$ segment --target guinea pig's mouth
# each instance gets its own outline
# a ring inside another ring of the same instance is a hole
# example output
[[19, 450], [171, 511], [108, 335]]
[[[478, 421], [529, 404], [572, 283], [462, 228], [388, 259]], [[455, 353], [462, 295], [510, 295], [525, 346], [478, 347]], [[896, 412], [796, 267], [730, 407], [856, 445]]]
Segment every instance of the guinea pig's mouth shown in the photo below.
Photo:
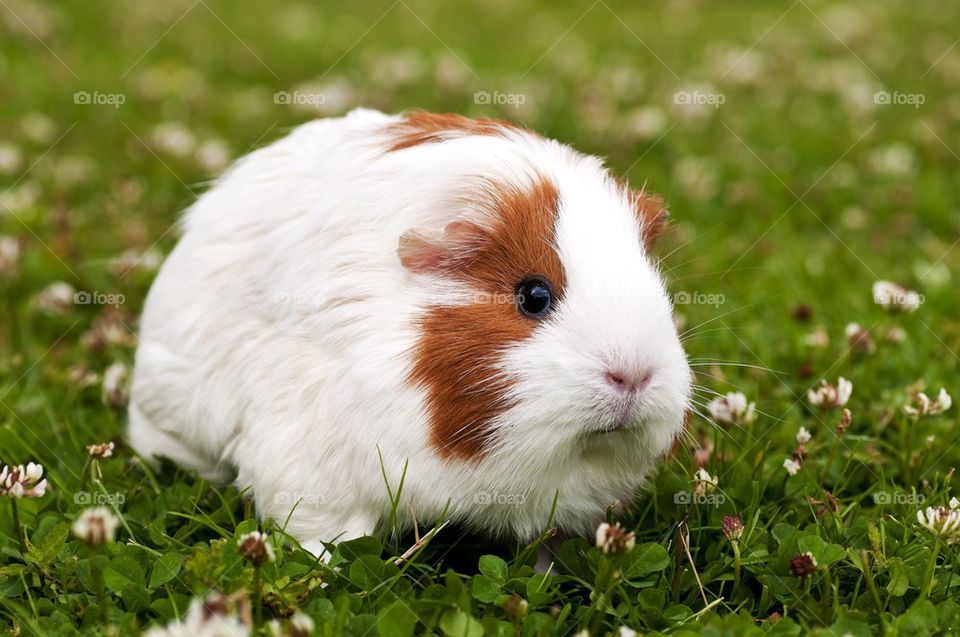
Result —
[[604, 410], [603, 417], [600, 419], [599, 426], [589, 433], [595, 435], [603, 435], [625, 430], [641, 424], [642, 418], [637, 405], [631, 401], [617, 404]]

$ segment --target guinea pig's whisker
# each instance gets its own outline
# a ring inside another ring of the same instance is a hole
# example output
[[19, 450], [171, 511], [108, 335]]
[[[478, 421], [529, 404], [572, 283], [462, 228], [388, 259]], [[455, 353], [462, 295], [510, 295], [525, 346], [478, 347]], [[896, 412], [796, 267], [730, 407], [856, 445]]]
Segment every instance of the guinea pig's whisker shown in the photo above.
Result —
[[695, 403], [691, 406], [691, 410], [702, 419], [711, 425], [717, 431], [731, 441], [734, 440], [733, 436], [715, 421], [696, 407], [702, 407], [707, 408], [699, 403]]
[[702, 385], [694, 384], [690, 387], [697, 392], [701, 392], [709, 394], [714, 396], [721, 397], [725, 395], [722, 393]]
[[700, 331], [694, 334], [692, 334], [681, 339], [681, 343], [686, 343], [692, 340], [702, 337], [703, 335], [715, 332], [728, 332], [745, 331], [747, 328], [735, 327], [720, 327]]
[[[658, 258], [656, 264], [658, 268], [671, 256], [683, 248], [691, 243], [692, 239], [681, 244], [662, 257]], [[705, 258], [710, 255], [703, 255], [692, 259], [671, 265], [668, 269], [664, 270], [665, 274], [671, 272], [675, 269]]]
[[[695, 413], [711, 425], [731, 442], [734, 440], [733, 435], [728, 430], [729, 426], [727, 427], [719, 424], [710, 417], [699, 410], [693, 409], [694, 413]], [[735, 427], [743, 432], [744, 428], [740, 426]], [[705, 405], [698, 404], [701, 408], [708, 409]]]
[[685, 427], [680, 432], [680, 440], [687, 443], [688, 445], [696, 447], [700, 444], [690, 430]]
[[[702, 260], [709, 257], [711, 255], [703, 255], [698, 257], [691, 259], [681, 263], [674, 264], [667, 269], [663, 271], [664, 276], [671, 278], [671, 280], [680, 280], [669, 276], [677, 268], [685, 266]], [[703, 276], [699, 274], [691, 275], [691, 277], [696, 276]], [[666, 257], [660, 260], [662, 262]], [[669, 254], [666, 256], [670, 256]]]
[[778, 375], [786, 375], [786, 372], [779, 370], [775, 370], [764, 366], [738, 362], [734, 361], [716, 361], [704, 360], [700, 361], [694, 360], [687, 363], [692, 367], [706, 367], [710, 366], [725, 367], [737, 367], [749, 369], [754, 369]]
[[729, 315], [748, 309], [767, 301], [764, 299], [729, 311], [706, 320], [698, 324], [683, 332], [680, 336], [681, 340], [689, 334], [693, 333], [701, 327], [715, 321], [720, 320]]
[[717, 275], [721, 275], [726, 272], [741, 272], [753, 270], [764, 270], [764, 266], [750, 266], [748, 267], [742, 267], [729, 270], [720, 270], [711, 272], [697, 273], [679, 277], [670, 277], [671, 282], [675, 283], [676, 282], [692, 279], [707, 279], [712, 280]]

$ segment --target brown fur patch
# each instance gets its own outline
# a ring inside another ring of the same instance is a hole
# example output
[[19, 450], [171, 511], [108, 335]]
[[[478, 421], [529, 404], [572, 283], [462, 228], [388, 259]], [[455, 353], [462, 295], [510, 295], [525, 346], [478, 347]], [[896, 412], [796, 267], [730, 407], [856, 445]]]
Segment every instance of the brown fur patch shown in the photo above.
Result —
[[658, 238], [663, 235], [669, 224], [669, 214], [665, 207], [662, 199], [658, 196], [642, 192], [634, 192], [633, 197], [634, 208], [639, 219], [644, 244], [647, 249], [651, 248]]
[[395, 151], [427, 143], [436, 143], [454, 136], [477, 135], [501, 135], [510, 130], [526, 130], [521, 127], [508, 121], [484, 118], [472, 119], [460, 115], [447, 113], [432, 113], [417, 111], [406, 115], [403, 120], [388, 127], [388, 134], [391, 140], [390, 151]]
[[661, 197], [645, 191], [632, 189], [626, 181], [620, 178], [616, 178], [617, 183], [625, 191], [639, 221], [642, 241], [648, 250], [653, 246], [657, 239], [665, 233], [669, 224], [669, 214]]
[[442, 458], [476, 459], [482, 455], [492, 419], [510, 406], [503, 394], [511, 381], [500, 376], [496, 367], [500, 352], [510, 345], [529, 337], [539, 322], [521, 315], [515, 303], [515, 288], [520, 281], [532, 275], [542, 276], [549, 281], [557, 298], [562, 297], [565, 281], [563, 267], [553, 245], [558, 193], [556, 186], [546, 179], [539, 179], [530, 190], [523, 191], [497, 184], [487, 184], [479, 195], [489, 212], [490, 224], [483, 227], [484, 238], [468, 250], [452, 250], [436, 262], [444, 276], [467, 284], [478, 293], [478, 298], [467, 305], [435, 307], [427, 311], [420, 326], [422, 336], [416, 347], [410, 379], [427, 390], [427, 406], [431, 420], [431, 443]]

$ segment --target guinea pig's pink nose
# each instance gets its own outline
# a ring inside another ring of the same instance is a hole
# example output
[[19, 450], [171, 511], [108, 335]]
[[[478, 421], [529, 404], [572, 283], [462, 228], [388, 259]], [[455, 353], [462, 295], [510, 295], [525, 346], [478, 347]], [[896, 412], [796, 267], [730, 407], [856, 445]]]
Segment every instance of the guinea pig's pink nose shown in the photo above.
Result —
[[630, 372], [623, 370], [614, 370], [606, 372], [606, 381], [615, 390], [622, 393], [633, 393], [638, 392], [648, 386], [652, 378], [652, 372], [645, 370]]

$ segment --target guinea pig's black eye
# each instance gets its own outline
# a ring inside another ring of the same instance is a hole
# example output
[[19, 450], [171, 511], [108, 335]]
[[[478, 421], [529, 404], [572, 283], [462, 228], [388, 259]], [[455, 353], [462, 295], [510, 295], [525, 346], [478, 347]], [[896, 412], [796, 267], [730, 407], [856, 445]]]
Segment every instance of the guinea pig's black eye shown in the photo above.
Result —
[[533, 277], [521, 281], [516, 288], [516, 298], [518, 307], [521, 313], [532, 318], [543, 318], [551, 311], [553, 302], [553, 294], [548, 282], [540, 278]]

